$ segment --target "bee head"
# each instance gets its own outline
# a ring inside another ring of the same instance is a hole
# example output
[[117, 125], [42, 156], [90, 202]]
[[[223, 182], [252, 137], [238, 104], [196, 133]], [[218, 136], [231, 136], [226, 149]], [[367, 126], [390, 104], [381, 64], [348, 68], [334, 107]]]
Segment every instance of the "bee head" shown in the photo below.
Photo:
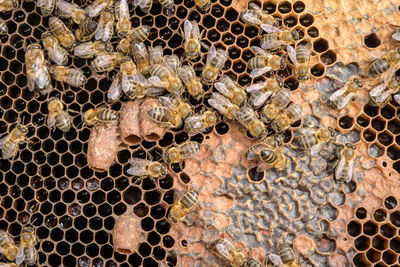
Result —
[[283, 85], [283, 83], [280, 77], [277, 77], [276, 79], [280, 87], [284, 86]]
[[364, 85], [356, 78], [355, 77], [353, 81], [360, 87], [361, 87]]
[[334, 128], [329, 127], [328, 128], [330, 132], [332, 137], [336, 136], [335, 135], [335, 133], [333, 129]]
[[291, 32], [292, 36], [295, 41], [299, 40], [299, 35], [297, 31], [296, 30], [292, 30]]
[[286, 59], [283, 55], [281, 58], [281, 62], [280, 69], [283, 70], [285, 68], [286, 64]]

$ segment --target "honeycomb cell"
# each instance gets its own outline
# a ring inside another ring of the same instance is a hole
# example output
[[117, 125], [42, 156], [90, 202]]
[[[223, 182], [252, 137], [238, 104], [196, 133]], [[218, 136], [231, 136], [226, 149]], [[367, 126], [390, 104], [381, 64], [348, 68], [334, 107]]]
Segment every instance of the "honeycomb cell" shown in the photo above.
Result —
[[290, 2], [286, 1], [282, 1], [284, 2], [279, 3], [278, 7], [278, 11], [283, 14], [287, 14], [288, 13], [292, 10], [292, 6]]
[[313, 42], [313, 47], [315, 52], [320, 53], [327, 51], [329, 47], [328, 43], [325, 39], [321, 38], [317, 39], [317, 40]]
[[388, 251], [383, 252], [382, 259], [385, 263], [390, 264], [388, 265], [395, 263], [397, 256], [397, 255], [390, 250], [386, 250]]
[[320, 55], [320, 61], [325, 65], [330, 65], [336, 62], [337, 58], [336, 53], [331, 50], [328, 50]]
[[381, 131], [386, 128], [386, 122], [383, 118], [379, 117], [375, 117], [377, 118], [372, 119], [371, 126], [377, 131]]
[[366, 255], [367, 259], [372, 263], [378, 262], [381, 259], [382, 253], [373, 248], [371, 248], [367, 251]]
[[348, 129], [352, 128], [352, 127], [354, 123], [354, 121], [352, 117], [346, 116], [344, 116], [339, 118], [339, 126], [344, 129]]
[[311, 67], [311, 74], [316, 77], [319, 77], [323, 75], [325, 71], [325, 67], [322, 64], [318, 63]]
[[[361, 232], [361, 225], [356, 221], [352, 221], [348, 224], [347, 229], [347, 231], [350, 235], [354, 237], [358, 236]], [[365, 229], [365, 226], [364, 227]]]
[[367, 129], [364, 130], [363, 135], [364, 140], [368, 142], [372, 142], [374, 141], [376, 137], [376, 133], [375, 130], [367, 128]]
[[378, 250], [385, 250], [388, 246], [388, 240], [385, 238], [379, 235], [378, 235], [374, 237], [373, 236], [372, 243], [372, 247], [373, 247]]
[[209, 15], [207, 15], [203, 17], [202, 25], [205, 27], [209, 29], [213, 27], [214, 27], [215, 23], [215, 19], [211, 16]]
[[400, 132], [400, 120], [396, 118], [394, 119], [389, 121], [387, 127], [387, 128], [391, 133], [395, 134], [399, 134]]
[[372, 33], [365, 36], [364, 37], [364, 44], [369, 48], [374, 48], [378, 47], [381, 43], [381, 41], [379, 37], [374, 33]]

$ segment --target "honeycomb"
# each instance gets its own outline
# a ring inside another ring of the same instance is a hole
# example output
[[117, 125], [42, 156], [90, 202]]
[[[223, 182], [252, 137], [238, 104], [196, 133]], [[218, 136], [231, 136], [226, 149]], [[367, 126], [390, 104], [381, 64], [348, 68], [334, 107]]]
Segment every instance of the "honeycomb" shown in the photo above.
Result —
[[[27, 88], [27, 81], [24, 71], [24, 43], [39, 42], [42, 32], [48, 29], [48, 17], [43, 17], [33, 1], [21, 1], [21, 8], [0, 14], [10, 33], [1, 37], [0, 58], [0, 135], [9, 132], [20, 117], [24, 124], [32, 124], [28, 135], [33, 142], [21, 146], [20, 152], [13, 162], [0, 160], [0, 227], [17, 239], [23, 226], [32, 223], [40, 240], [38, 247], [40, 266], [210, 266], [222, 263], [211, 252], [210, 245], [214, 229], [209, 225], [217, 225], [217, 232], [225, 231], [251, 255], [259, 259], [279, 241], [289, 242], [298, 250], [301, 266], [339, 266], [332, 262], [351, 262], [357, 265], [398, 266], [400, 240], [398, 236], [399, 216], [395, 189], [372, 194], [378, 199], [369, 204], [372, 183], [363, 179], [372, 173], [377, 177], [390, 176], [390, 182], [398, 179], [400, 171], [400, 125], [398, 104], [391, 102], [383, 107], [374, 107], [362, 101], [357, 102], [348, 112], [336, 112], [326, 108], [313, 88], [340, 59], [347, 67], [354, 59], [325, 26], [336, 21], [326, 19], [341, 10], [330, 1], [294, 1], [252, 1], [277, 18], [281, 24], [298, 31], [301, 38], [297, 43], [310, 43], [313, 52], [310, 63], [312, 79], [302, 85], [295, 77], [293, 65], [289, 64], [286, 69], [278, 72], [286, 87], [290, 88], [293, 102], [302, 103], [308, 98], [313, 107], [304, 109], [306, 114], [320, 125], [335, 127], [342, 139], [356, 144], [359, 149], [359, 165], [350, 184], [335, 186], [333, 177], [325, 172], [320, 172], [317, 164], [306, 153], [298, 154], [287, 146], [285, 151], [295, 163], [288, 177], [279, 177], [274, 173], [257, 173], [255, 167], [243, 158], [244, 152], [255, 140], [236, 124], [224, 119], [207, 133], [190, 137], [181, 129], [170, 131], [157, 141], [142, 141], [138, 144], [119, 150], [115, 164], [106, 172], [96, 172], [88, 167], [86, 155], [90, 130], [86, 128], [80, 129], [81, 114], [87, 110], [107, 101], [106, 93], [112, 81], [107, 76], [92, 73], [89, 66], [91, 60], [70, 57], [68, 66], [82, 69], [89, 80], [81, 89], [52, 81], [55, 89], [49, 96], [59, 96], [72, 113], [75, 128], [64, 134], [58, 130], [52, 131], [46, 126], [47, 96], [36, 98]], [[149, 15], [133, 9], [130, 2], [132, 26], [147, 25], [151, 27], [151, 33], [145, 45], [163, 45], [165, 55], [175, 54], [183, 58], [184, 52], [179, 28], [186, 19], [199, 21], [200, 30], [205, 30], [205, 42], [227, 50], [230, 55], [222, 71], [243, 86], [259, 80], [250, 78], [247, 63], [254, 55], [249, 46], [260, 44], [260, 28], [244, 24], [239, 18], [239, 12], [248, 5], [248, 1], [214, 0], [210, 11], [204, 12], [195, 9], [194, 0], [174, 0], [174, 8], [168, 11], [155, 1]], [[160, 159], [167, 148], [190, 139], [203, 143], [200, 159], [185, 162], [183, 170], [176, 164], [171, 166], [170, 174], [155, 183], [151, 179], [138, 180], [125, 175], [131, 157]], [[135, 253], [128, 255], [117, 253], [113, 247], [111, 234], [117, 218], [129, 209], [141, 219], [141, 228], [147, 235]], [[188, 218], [184, 224], [172, 225], [166, 219], [166, 214], [173, 201], [174, 191], [192, 183], [200, 186], [200, 195], [204, 198], [199, 218]], [[362, 36], [362, 50], [388, 49], [387, 35], [369, 30], [355, 24]], [[207, 94], [199, 101], [185, 95], [189, 102], [199, 110], [206, 105], [212, 90], [207, 88]], [[305, 121], [301, 121], [284, 133], [284, 140], [288, 145]], [[207, 51], [202, 49], [201, 60], [193, 64], [198, 76], [204, 66]], [[280, 202], [297, 207], [288, 214], [283, 214]], [[360, 74], [365, 63], [360, 61], [355, 68]], [[259, 198], [266, 195], [271, 202], [261, 204]], [[86, 6], [90, 1], [74, 0], [80, 6]], [[113, 109], [120, 110], [122, 102], [112, 104]], [[307, 199], [302, 203], [295, 203], [297, 197]], [[254, 214], [248, 214], [248, 208], [256, 207]], [[378, 170], [366, 164], [379, 164]], [[278, 225], [283, 220], [289, 221], [288, 225]], [[381, 31], [394, 28], [386, 25]], [[357, 59], [363, 58], [356, 50]], [[399, 8], [394, 6], [398, 18]], [[387, 21], [394, 22], [389, 15]], [[346, 36], [352, 36], [349, 29]]]

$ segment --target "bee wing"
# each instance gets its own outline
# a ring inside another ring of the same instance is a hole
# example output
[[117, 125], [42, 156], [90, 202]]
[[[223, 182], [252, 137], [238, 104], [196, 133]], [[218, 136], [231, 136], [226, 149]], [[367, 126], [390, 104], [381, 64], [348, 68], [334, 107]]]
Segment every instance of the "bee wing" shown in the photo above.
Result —
[[273, 55], [270, 53], [258, 46], [251, 46], [251, 50], [252, 50], [258, 54], [263, 55], [270, 57]]
[[254, 106], [258, 107], [259, 106], [260, 106], [271, 96], [272, 92], [270, 91], [266, 92], [263, 92], [257, 95], [254, 100]]
[[78, 57], [83, 57], [87, 56], [91, 54], [95, 54], [96, 51], [95, 51], [93, 47], [93, 43], [91, 42], [85, 42], [87, 43], [82, 43], [78, 45], [74, 48], [74, 55]]
[[260, 76], [269, 71], [273, 68], [268, 66], [263, 68], [257, 69], [255, 69], [251, 71], [250, 76], [251, 78], [255, 78]]
[[148, 82], [152, 83], [153, 84], [157, 84], [164, 85], [165, 83], [161, 81], [162, 80], [158, 77], [156, 76], [152, 76], [148, 78]]
[[340, 101], [342, 101], [343, 97], [342, 95], [343, 95], [346, 90], [346, 87], [344, 87], [334, 92], [329, 98], [330, 101], [337, 103]]
[[224, 97], [218, 93], [213, 93], [212, 96], [213, 97], [209, 99], [208, 102], [212, 107], [224, 114], [225, 113], [227, 113], [227, 106], [232, 106], [232, 103]]
[[73, 14], [75, 12], [76, 8], [76, 6], [66, 1], [62, 0], [57, 0], [57, 10], [62, 14]]
[[287, 50], [289, 57], [295, 66], [296, 64], [297, 66], [296, 51], [292, 46], [291, 46], [287, 46]]
[[130, 167], [127, 171], [128, 174], [135, 176], [143, 176], [148, 175], [151, 173], [145, 168], [149, 165], [150, 161], [143, 159], [137, 158], [133, 158], [128, 161], [131, 165], [131, 169]]
[[55, 116], [51, 113], [49, 115], [48, 113], [47, 122], [47, 126], [51, 129], [53, 128], [56, 122], [56, 120]]
[[119, 78], [115, 78], [110, 87], [107, 94], [108, 98], [110, 101], [114, 101], [118, 99], [121, 95], [122, 91], [122, 86], [121, 81]]
[[253, 9], [260, 12], [263, 11], [261, 9], [257, 4], [253, 3], [249, 3], [249, 8]]
[[341, 178], [341, 177], [345, 164], [346, 161], [344, 156], [342, 156], [337, 166], [336, 167], [335, 173], [335, 177], [337, 180]]
[[266, 83], [265, 81], [263, 82], [259, 82], [252, 84], [246, 88], [246, 92], [251, 93], [255, 92], [256, 91], [260, 90], [265, 87]]
[[216, 49], [214, 45], [213, 44], [210, 48], [210, 50], [208, 52], [206, 62], [207, 65], [210, 64], [211, 60], [215, 57], [216, 53]]
[[270, 165], [269, 165], [265, 163], [261, 163], [257, 168], [256, 171], [259, 172], [263, 172], [270, 168]]
[[185, 68], [181, 67], [178, 70], [178, 75], [184, 83], [188, 83], [192, 78], [193, 80], [193, 76], [191, 72], [186, 70]]
[[46, 3], [50, 0], [37, 0], [36, 6], [37, 4], [38, 7], [42, 7], [46, 5]]
[[378, 86], [374, 88], [369, 92], [370, 96], [375, 97], [376, 97], [382, 94], [382, 91], [386, 88], [386, 84], [382, 84], [378, 85]]
[[352, 161], [348, 162], [349, 166], [348, 165], [348, 170], [346, 179], [346, 183], [349, 183], [351, 181], [353, 174], [354, 164], [354, 160], [350, 160]]
[[18, 252], [16, 256], [16, 260], [15, 261], [17, 265], [21, 265], [23, 262], [25, 258], [24, 248], [22, 244], [23, 243], [20, 243]]
[[195, 21], [192, 21], [192, 38], [196, 39], [200, 39], [200, 31], [197, 21], [193, 20]]
[[97, 17], [101, 12], [108, 4], [107, 2], [104, 2], [100, 4], [96, 3], [98, 2], [96, 0], [93, 4], [89, 5], [85, 8], [85, 10], [89, 17], [92, 18]]
[[122, 75], [122, 80], [121, 85], [122, 83], [122, 88], [123, 92], [127, 92], [132, 88], [133, 84], [132, 82], [128, 77], [127, 73], [123, 72]]
[[[269, 41], [267, 42], [263, 42], [261, 46], [263, 48], [269, 50], [267, 49], [272, 49], [285, 44], [283, 41]], [[264, 24], [262, 25], [266, 25], [268, 24]]]
[[228, 249], [222, 244], [216, 244], [216, 249], [221, 256], [226, 259], [230, 261], [232, 260], [232, 256]]
[[[245, 12], [247, 13], [243, 14], [243, 18], [246, 22], [256, 24], [261, 24], [261, 22], [253, 13]], [[257, 4], [256, 6], [258, 7]]]
[[231, 93], [230, 91], [223, 82], [216, 82], [215, 84], [214, 82], [214, 87], [222, 94], [228, 97], [232, 94]]
[[130, 16], [128, 4], [126, 0], [120, 0], [119, 9], [119, 16], [120, 20], [125, 19], [130, 19]]
[[400, 31], [396, 31], [396, 32], [392, 34], [392, 38], [395, 40], [400, 42]]
[[185, 119], [185, 125], [188, 124], [192, 124], [194, 130], [198, 130], [202, 128], [203, 126], [202, 119], [203, 115], [193, 115], [195, 116], [191, 116]]
[[7, 135], [1, 139], [0, 140], [0, 148], [1, 150], [4, 145], [9, 139], [9, 135]]
[[317, 157], [319, 152], [322, 148], [324, 144], [325, 143], [321, 142], [311, 147], [311, 151], [310, 153], [312, 157]]
[[280, 29], [271, 25], [267, 24], [262, 24], [261, 27], [265, 32], [270, 33], [277, 33], [281, 31]]
[[54, 43], [53, 47], [49, 52], [49, 57], [58, 65], [62, 65], [63, 62], [65, 57], [64, 58], [65, 54], [61, 47], [58, 46], [57, 43]]
[[191, 34], [192, 30], [193, 29], [192, 24], [189, 20], [185, 20], [184, 24], [184, 28], [185, 40], [189, 39], [191, 38]]
[[161, 96], [160, 95], [159, 100], [161, 104], [170, 108], [173, 110], [175, 110], [175, 107], [172, 101], [172, 99], [166, 96]]
[[113, 31], [113, 23], [114, 22], [110, 21], [105, 25], [103, 34], [101, 35], [103, 36], [102, 40], [105, 42], [109, 40], [110, 39], [111, 39]]
[[395, 94], [393, 97], [396, 102], [396, 103], [400, 104], [400, 94]]

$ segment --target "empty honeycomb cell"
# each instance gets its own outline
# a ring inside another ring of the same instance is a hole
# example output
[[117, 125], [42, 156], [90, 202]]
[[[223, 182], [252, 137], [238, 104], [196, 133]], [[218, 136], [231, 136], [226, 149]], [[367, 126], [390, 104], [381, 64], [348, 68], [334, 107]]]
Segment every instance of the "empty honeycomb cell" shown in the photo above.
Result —
[[387, 128], [391, 133], [395, 134], [399, 134], [400, 132], [400, 120], [398, 118], [394, 118], [394, 119], [389, 121], [387, 127]]
[[384, 250], [388, 247], [388, 240], [385, 238], [379, 235], [373, 237], [372, 242], [372, 247], [376, 248], [375, 249], [383, 251]]
[[386, 120], [385, 120], [382, 118], [378, 116], [379, 117], [373, 118], [371, 122], [371, 126], [377, 131], [381, 131], [385, 129], [386, 127]]
[[368, 266], [369, 263], [367, 259], [364, 254], [360, 253], [356, 254], [353, 258], [353, 262], [355, 265], [356, 266]]
[[325, 39], [321, 38], [320, 38], [313, 42], [313, 48], [315, 52], [320, 53], [327, 51], [329, 47], [328, 43]]
[[[239, 47], [243, 48], [248, 46], [249, 40], [244, 36], [240, 36], [239, 38], [238, 36], [236, 43]], [[239, 54], [240, 56], [240, 52], [239, 50]], [[240, 73], [239, 71], [238, 73]]]
[[365, 36], [364, 37], [364, 44], [369, 48], [374, 48], [378, 47], [381, 43], [381, 41], [379, 37], [374, 33], [372, 33]]
[[385, 237], [389, 238], [393, 237], [396, 233], [396, 229], [390, 224], [385, 224], [380, 226], [380, 233]]
[[18, 27], [18, 31], [21, 35], [26, 37], [30, 35], [31, 35], [32, 31], [32, 28], [27, 24], [20, 24]]
[[368, 142], [372, 142], [374, 141], [376, 137], [376, 134], [375, 130], [371, 129], [367, 129], [369, 128], [365, 129], [363, 133], [363, 138], [366, 139], [364, 140]]
[[[236, 35], [239, 35], [243, 33], [244, 28], [242, 24], [240, 23], [233, 23], [231, 26], [231, 32]], [[212, 41], [211, 39], [210, 41]]]
[[83, 255], [84, 251], [85, 248], [83, 244], [79, 243], [74, 243], [71, 248], [71, 250], [72, 254], [76, 256], [80, 256]]
[[140, 266], [142, 262], [142, 258], [137, 253], [133, 253], [135, 254], [130, 255], [128, 261], [132, 266]]
[[214, 27], [215, 23], [215, 19], [211, 16], [209, 15], [207, 15], [203, 17], [202, 25], [205, 27], [209, 29], [213, 27]]
[[391, 239], [390, 243], [390, 247], [394, 252], [399, 253], [400, 253], [400, 238], [398, 237], [394, 237], [396, 238]]
[[224, 19], [219, 19], [221, 20], [218, 20], [216, 27], [217, 30], [221, 32], [226, 32], [229, 28], [230, 27], [230, 23]]
[[359, 115], [361, 116], [357, 117], [357, 124], [361, 126], [362, 127], [367, 127], [369, 125], [370, 121], [370, 120], [367, 116], [363, 115]]
[[393, 141], [393, 137], [389, 132], [385, 131], [386, 132], [383, 132], [378, 135], [378, 139], [379, 143], [380, 143], [385, 146], [389, 146]]
[[300, 13], [304, 11], [305, 9], [305, 5], [302, 1], [298, 1], [293, 4], [293, 9], [296, 13]]
[[372, 263], [378, 262], [381, 258], [382, 254], [382, 252], [375, 250], [377, 249], [371, 248], [367, 251], [366, 255], [367, 259]]
[[387, 214], [385, 210], [381, 209], [377, 209], [374, 213], [373, 215], [375, 220], [378, 222], [382, 222], [382, 221], [386, 220]]
[[284, 2], [280, 2], [278, 6], [278, 11], [283, 14], [285, 14], [291, 12], [292, 8], [292, 7], [291, 3], [287, 1], [282, 1]]
[[351, 221], [347, 226], [347, 230], [350, 235], [354, 237], [358, 236], [361, 232], [361, 225], [356, 221]]
[[396, 211], [390, 214], [390, 221], [394, 226], [399, 227], [400, 227], [400, 212], [398, 211]]
[[382, 107], [380, 111], [380, 113], [384, 118], [389, 119], [393, 118], [395, 114], [395, 110], [391, 105], [387, 105], [383, 107]]
[[265, 177], [265, 172], [257, 172], [257, 167], [253, 167], [247, 171], [247, 176], [250, 180], [252, 182], [258, 182], [256, 183], [262, 182], [262, 181]]
[[369, 221], [365, 223], [364, 222], [363, 229], [364, 234], [371, 236], [375, 235], [378, 231], [378, 226], [373, 221]]
[[383, 252], [382, 259], [385, 263], [390, 265], [391, 264], [395, 263], [397, 256], [397, 255], [390, 250], [386, 250], [388, 251]]
[[231, 45], [235, 42], [235, 38], [232, 34], [228, 33], [225, 33], [222, 37], [222, 42], [227, 45]]
[[152, 249], [151, 246], [146, 243], [141, 243], [138, 250], [139, 254], [143, 257], [146, 257], [150, 255]]
[[289, 16], [285, 18], [284, 19], [283, 24], [287, 26], [288, 27], [293, 27], [297, 25], [298, 21], [298, 20], [297, 16], [293, 15], [292, 15], [290, 16]]
[[160, 243], [161, 239], [160, 235], [154, 231], [153, 231], [148, 234], [147, 241], [148, 241], [150, 245], [154, 246]]
[[339, 118], [339, 126], [344, 129], [349, 129], [353, 127], [354, 121], [352, 117], [346, 116], [344, 116]]
[[325, 67], [320, 63], [318, 63], [311, 67], [311, 74], [316, 77], [319, 77], [323, 75], [325, 71]]
[[328, 50], [320, 55], [320, 60], [323, 64], [328, 65], [330, 65], [336, 62], [337, 58], [336, 53], [331, 50]]

